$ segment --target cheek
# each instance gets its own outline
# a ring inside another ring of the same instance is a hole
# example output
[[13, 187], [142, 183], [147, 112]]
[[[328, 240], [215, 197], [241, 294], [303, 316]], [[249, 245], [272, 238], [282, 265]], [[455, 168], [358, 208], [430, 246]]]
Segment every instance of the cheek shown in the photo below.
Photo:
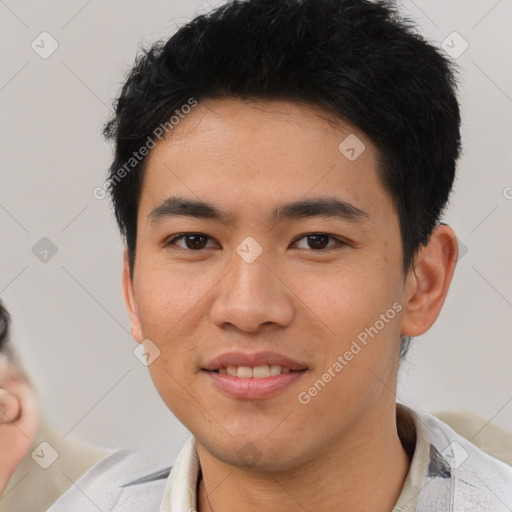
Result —
[[148, 367], [150, 375], [154, 385], [162, 400], [170, 411], [182, 422], [187, 423], [187, 419], [192, 409], [197, 414], [201, 413], [195, 410], [196, 405], [195, 394], [191, 384], [190, 377], [179, 371], [182, 366], [182, 360], [178, 366], [175, 362], [180, 358], [166, 351]]
[[[382, 266], [374, 262], [374, 264], [333, 273], [332, 279], [319, 281], [310, 278], [307, 284], [310, 290], [310, 306], [322, 320], [324, 326], [310, 338], [317, 346], [318, 361], [310, 385], [314, 386], [318, 379], [329, 383], [313, 407], [321, 414], [324, 406], [329, 410], [329, 404], [336, 402], [343, 403], [347, 411], [357, 406], [357, 400], [369, 404], [377, 393], [381, 384], [379, 377], [388, 380], [394, 365], [400, 338], [400, 316], [399, 289], [391, 267], [385, 275], [381, 270]], [[335, 423], [341, 419], [335, 414], [331, 419]]]
[[342, 340], [346, 340], [356, 335], [364, 328], [374, 324], [393, 304], [400, 297], [396, 274], [392, 267], [385, 265], [381, 259], [365, 265], [360, 262], [356, 264], [334, 265], [324, 273], [303, 273], [295, 288], [306, 313], [309, 309], [309, 315], [322, 322], [326, 331]]
[[181, 268], [170, 268], [164, 263], [152, 263], [149, 258], [147, 264], [143, 264], [141, 259], [141, 265], [137, 270], [135, 285], [135, 294], [139, 318], [144, 336], [149, 338], [157, 344], [165, 339], [170, 334], [170, 329], [193, 310], [200, 300], [202, 295], [201, 279], [185, 275]]
[[[135, 293], [142, 336], [152, 341], [161, 352], [148, 369], [157, 388], [163, 392], [168, 389], [171, 394], [180, 391], [180, 385], [188, 386], [193, 375], [190, 369], [196, 364], [193, 356], [197, 353], [200, 340], [195, 332], [204, 315], [204, 306], [201, 300], [213, 285], [208, 278], [198, 277], [197, 272], [194, 276], [188, 276], [178, 268], [169, 268], [169, 264], [151, 263], [148, 258], [148, 264], [140, 266], [137, 270], [135, 286]], [[167, 397], [161, 396], [168, 403]]]

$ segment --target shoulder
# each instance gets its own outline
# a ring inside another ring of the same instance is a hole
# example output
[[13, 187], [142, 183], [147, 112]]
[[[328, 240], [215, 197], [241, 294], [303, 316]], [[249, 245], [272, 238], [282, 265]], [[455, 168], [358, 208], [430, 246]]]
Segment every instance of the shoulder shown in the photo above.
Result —
[[436, 417], [449, 426], [456, 432], [486, 453], [512, 466], [512, 434], [494, 424], [487, 419], [469, 411], [468, 410], [445, 410], [431, 413]]
[[469, 512], [474, 511], [509, 511], [512, 506], [512, 467], [485, 453], [466, 439], [455, 432], [451, 427], [432, 415], [424, 412], [415, 412], [418, 418], [426, 428], [430, 443], [430, 461], [423, 488], [420, 497], [418, 510], [441, 510], [450, 506], [449, 510]]
[[69, 512], [76, 511], [85, 512], [101, 510], [120, 510], [127, 512], [145, 510], [149, 512], [158, 511], [161, 501], [166, 481], [171, 471], [172, 466], [155, 466], [155, 461], [149, 456], [142, 453], [126, 450], [117, 450], [102, 459], [97, 463], [66, 492], [47, 512]]

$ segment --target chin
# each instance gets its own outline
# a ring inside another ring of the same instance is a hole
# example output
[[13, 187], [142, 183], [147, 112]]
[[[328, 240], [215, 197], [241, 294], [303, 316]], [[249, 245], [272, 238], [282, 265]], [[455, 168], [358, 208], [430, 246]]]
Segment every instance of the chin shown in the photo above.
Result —
[[[209, 439], [203, 442], [196, 436], [197, 440], [211, 455], [225, 464], [231, 466], [265, 472], [288, 471], [298, 467], [310, 459], [302, 449], [304, 444], [298, 441], [291, 436], [285, 438], [275, 437], [269, 440], [268, 431], [260, 437], [253, 435], [227, 436], [221, 441]], [[301, 452], [294, 452], [300, 448]]]

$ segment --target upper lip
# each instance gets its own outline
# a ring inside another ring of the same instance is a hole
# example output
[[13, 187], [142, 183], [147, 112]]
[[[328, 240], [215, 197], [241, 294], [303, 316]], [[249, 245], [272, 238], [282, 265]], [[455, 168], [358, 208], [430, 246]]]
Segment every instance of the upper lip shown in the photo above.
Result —
[[266, 365], [276, 365], [293, 370], [301, 370], [306, 369], [306, 366], [284, 355], [274, 352], [265, 352], [250, 353], [244, 352], [227, 352], [219, 355], [208, 361], [204, 367], [205, 370], [212, 371], [217, 370], [222, 367], [233, 366], [247, 366], [252, 367]]

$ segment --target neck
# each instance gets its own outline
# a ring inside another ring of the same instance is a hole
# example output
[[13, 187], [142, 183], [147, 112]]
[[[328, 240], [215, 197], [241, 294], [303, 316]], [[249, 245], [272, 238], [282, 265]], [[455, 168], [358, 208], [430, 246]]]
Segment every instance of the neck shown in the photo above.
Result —
[[202, 475], [198, 487], [198, 512], [231, 512], [242, 510], [249, 512], [264, 510], [268, 512], [287, 510], [298, 510], [349, 511], [354, 512], [366, 510], [389, 512], [396, 503], [409, 468], [409, 458], [401, 443], [397, 432], [396, 415], [388, 414], [389, 419], [365, 418], [348, 434], [333, 444], [315, 459], [287, 471], [275, 472], [250, 470], [226, 465], [209, 455], [203, 447], [198, 444], [198, 451]]

